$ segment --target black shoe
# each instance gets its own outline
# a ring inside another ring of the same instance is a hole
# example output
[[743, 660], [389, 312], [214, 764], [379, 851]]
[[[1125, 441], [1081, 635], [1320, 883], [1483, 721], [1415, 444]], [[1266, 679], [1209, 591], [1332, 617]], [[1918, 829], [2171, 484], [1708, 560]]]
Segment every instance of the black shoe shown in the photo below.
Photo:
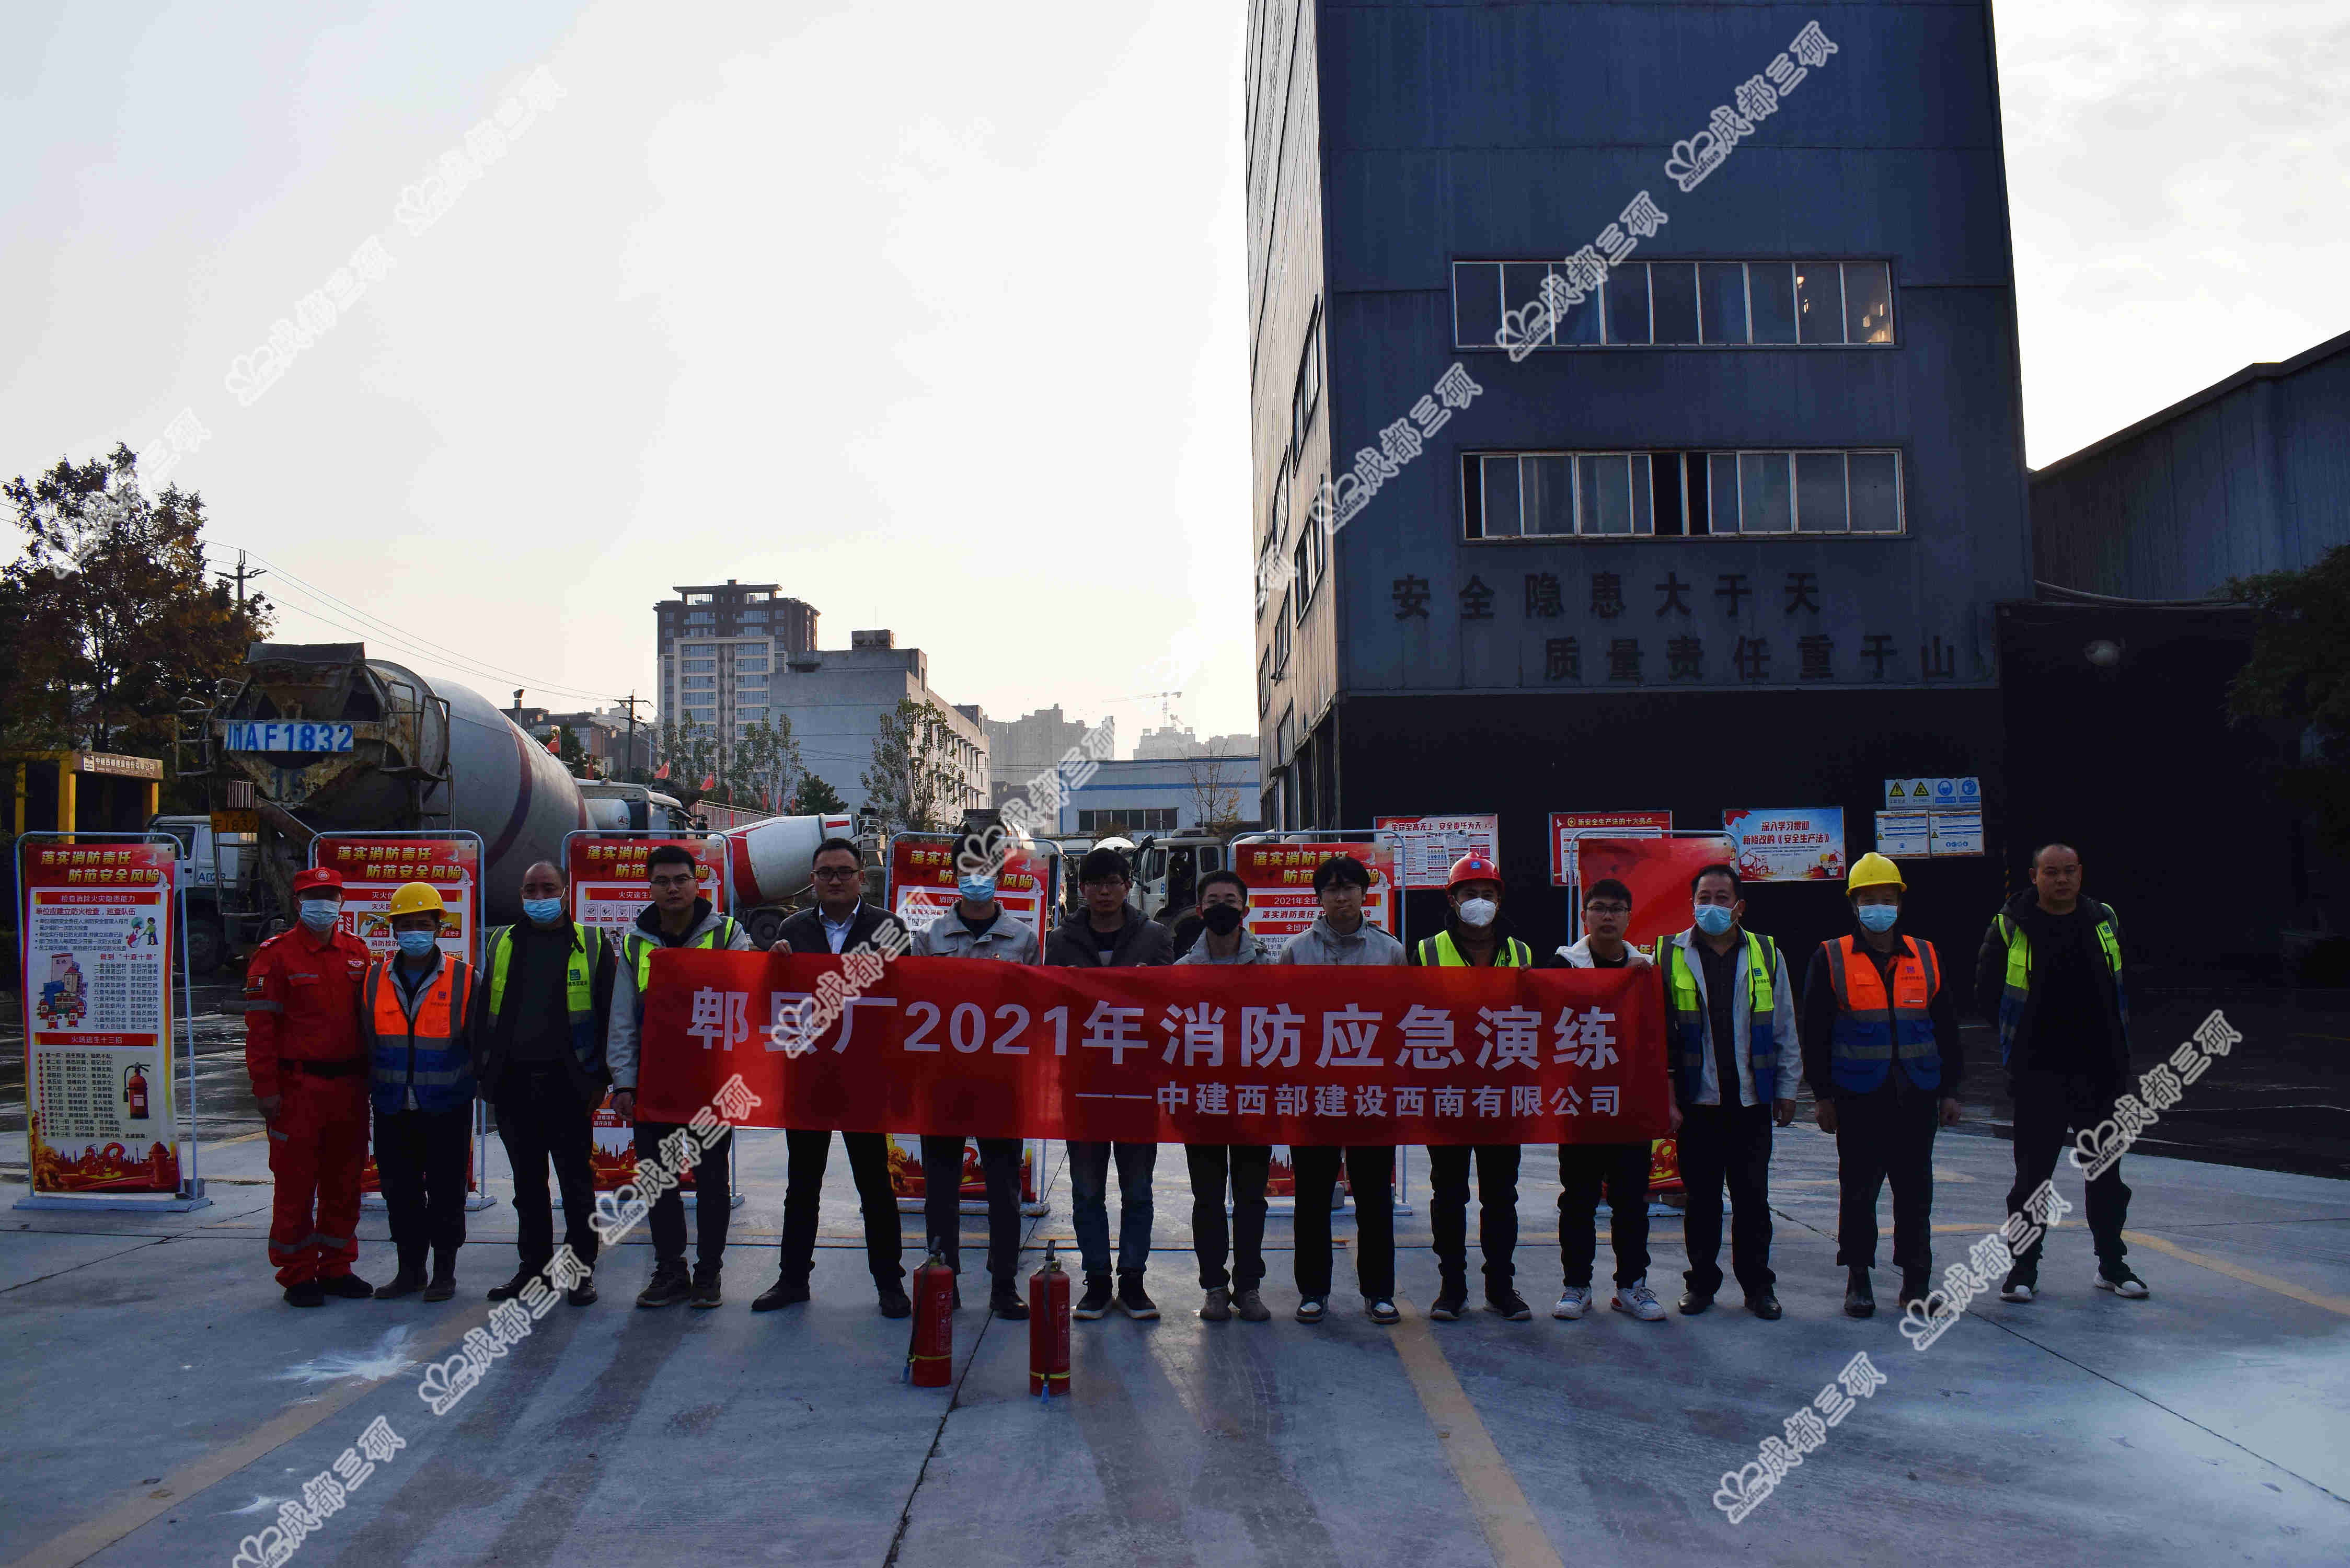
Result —
[[697, 1310], [710, 1310], [722, 1306], [721, 1275], [715, 1270], [695, 1277], [691, 1286], [687, 1305]]
[[1078, 1321], [1096, 1321], [1104, 1316], [1112, 1300], [1112, 1283], [1107, 1275], [1087, 1275], [1084, 1293], [1073, 1309], [1072, 1316]]
[[456, 1289], [453, 1270], [436, 1270], [421, 1293], [421, 1299], [428, 1303], [445, 1302], [453, 1298]]
[[663, 1308], [689, 1300], [693, 1288], [683, 1266], [657, 1267], [650, 1281], [635, 1300], [639, 1308]]
[[1531, 1309], [1527, 1303], [1507, 1285], [1488, 1289], [1486, 1299], [1488, 1309], [1512, 1322], [1525, 1322], [1531, 1319]]
[[1714, 1303], [1714, 1293], [1709, 1292], [1701, 1293], [1690, 1288], [1679, 1298], [1678, 1310], [1682, 1315], [1698, 1315], [1709, 1310]]
[[1857, 1266], [1847, 1266], [1847, 1287], [1843, 1306], [1846, 1315], [1856, 1318], [1866, 1318], [1874, 1315], [1876, 1306], [1869, 1270]]
[[779, 1275], [775, 1282], [754, 1300], [750, 1309], [754, 1313], [764, 1313], [806, 1303], [812, 1298], [807, 1282]]
[[1766, 1290], [1758, 1295], [1749, 1295], [1746, 1300], [1746, 1308], [1757, 1317], [1765, 1321], [1774, 1321], [1783, 1317], [1783, 1310], [1773, 1291]]
[[424, 1275], [419, 1271], [402, 1267], [392, 1280], [375, 1289], [374, 1294], [377, 1299], [393, 1299], [415, 1294], [425, 1288], [426, 1281]]
[[353, 1273], [346, 1273], [342, 1275], [324, 1278], [317, 1282], [327, 1297], [343, 1299], [369, 1299], [375, 1294], [374, 1287], [362, 1278]]
[[591, 1268], [585, 1272], [575, 1284], [566, 1292], [567, 1303], [576, 1307], [583, 1307], [594, 1303], [598, 1298]]
[[2000, 1297], [2004, 1302], [2028, 1303], [2034, 1300], [2037, 1287], [2036, 1266], [2019, 1263], [2010, 1270], [2002, 1284]]
[[506, 1282], [491, 1287], [486, 1293], [486, 1299], [493, 1302], [501, 1302], [518, 1298], [523, 1294], [532, 1282], [540, 1276], [541, 1267], [525, 1266]]
[[905, 1319], [912, 1314], [912, 1303], [900, 1284], [895, 1282], [881, 1282], [877, 1281], [878, 1304], [880, 1314], [889, 1319]]
[[1159, 1315], [1159, 1309], [1144, 1291], [1142, 1272], [1120, 1273], [1118, 1291], [1118, 1305], [1131, 1319], [1139, 1321], [1155, 1320]]
[[1453, 1322], [1459, 1318], [1465, 1307], [1467, 1295], [1465, 1284], [1458, 1281], [1446, 1280], [1441, 1282], [1439, 1295], [1430, 1308], [1428, 1315], [1431, 1320], [1440, 1322]]
[[989, 1311], [995, 1316], [1009, 1321], [1024, 1321], [1029, 1317], [1029, 1307], [1020, 1299], [1016, 1289], [1007, 1284], [998, 1284], [992, 1288]]
[[322, 1307], [325, 1303], [326, 1294], [318, 1281], [305, 1281], [285, 1288], [283, 1298], [288, 1305], [302, 1308]]
[[1931, 1288], [1929, 1272], [1924, 1271], [1904, 1271], [1898, 1301], [1905, 1312], [1913, 1304], [1924, 1304], [1927, 1301]]

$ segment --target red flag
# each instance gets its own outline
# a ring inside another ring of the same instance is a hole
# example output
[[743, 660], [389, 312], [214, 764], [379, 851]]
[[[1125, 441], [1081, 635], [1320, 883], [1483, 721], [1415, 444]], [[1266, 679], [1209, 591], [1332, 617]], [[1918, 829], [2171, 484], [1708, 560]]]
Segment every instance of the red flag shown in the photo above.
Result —
[[546, 742], [546, 749], [551, 753], [559, 754], [560, 749], [559, 742], [560, 730], [550, 731]]
[[708, 792], [715, 788], [715, 782], [714, 775], [705, 775], [698, 787], [704, 792]]
[[656, 779], [666, 780], [671, 777], [671, 767], [667, 762], [663, 762], [655, 771], [653, 775]]

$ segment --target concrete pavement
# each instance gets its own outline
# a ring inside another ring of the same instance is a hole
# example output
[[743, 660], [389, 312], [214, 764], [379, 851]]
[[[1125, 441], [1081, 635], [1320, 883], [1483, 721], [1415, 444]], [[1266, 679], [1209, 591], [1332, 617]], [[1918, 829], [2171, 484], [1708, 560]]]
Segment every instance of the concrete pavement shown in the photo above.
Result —
[[[381, 1416], [404, 1442], [296, 1553], [315, 1563], [789, 1562], [868, 1563], [1659, 1563], [1701, 1552], [1786, 1563], [1922, 1552], [1960, 1563], [2045, 1554], [2148, 1563], [2341, 1563], [2350, 1535], [2350, 1182], [2133, 1157], [2133, 1259], [2155, 1293], [2135, 1303], [2090, 1289], [2093, 1258], [2076, 1214], [2051, 1240], [2041, 1302], [2016, 1307], [1988, 1298], [1927, 1352], [1910, 1350], [1889, 1307], [1866, 1324], [1843, 1319], [1834, 1251], [1834, 1142], [1802, 1124], [1778, 1133], [1773, 1176], [1783, 1322], [1765, 1324], [1724, 1303], [1699, 1319], [1555, 1321], [1555, 1159], [1526, 1151], [1519, 1282], [1537, 1318], [1430, 1324], [1424, 1156], [1412, 1155], [1414, 1215], [1401, 1224], [1404, 1324], [1384, 1330], [1363, 1319], [1345, 1258], [1327, 1324], [1295, 1324], [1285, 1218], [1271, 1228], [1270, 1324], [1199, 1323], [1180, 1154], [1161, 1150], [1152, 1284], [1163, 1319], [1075, 1325], [1073, 1398], [1046, 1407], [1026, 1397], [1027, 1327], [985, 1318], [979, 1219], [969, 1218], [954, 1386], [923, 1391], [899, 1382], [907, 1327], [875, 1315], [845, 1160], [831, 1162], [814, 1303], [754, 1317], [747, 1302], [772, 1279], [782, 1190], [781, 1135], [746, 1134], [723, 1311], [633, 1310], [651, 1257], [640, 1233], [606, 1260], [594, 1308], [556, 1307], [445, 1417], [417, 1398], [421, 1373], [487, 1316], [481, 1293], [512, 1271], [512, 1212], [493, 1141], [490, 1210], [473, 1215], [457, 1302], [282, 1306], [262, 1257], [269, 1190], [258, 1140], [212, 1151], [214, 1207], [186, 1217], [0, 1212], [0, 1341], [8, 1350], [0, 1562], [222, 1562]], [[1714, 1506], [1716, 1487], [1865, 1349], [1887, 1378], [1739, 1525]], [[1996, 1224], [2008, 1178], [2008, 1145], [1961, 1132], [1938, 1144], [1938, 1261], [1947, 1264]], [[1051, 1145], [1051, 1214], [1031, 1221], [1024, 1276], [1051, 1236], [1068, 1245], [1066, 1180]], [[1655, 1221], [1653, 1284], [1669, 1302], [1683, 1262], [1678, 1220]], [[389, 1273], [381, 1214], [362, 1219], [363, 1274]]]

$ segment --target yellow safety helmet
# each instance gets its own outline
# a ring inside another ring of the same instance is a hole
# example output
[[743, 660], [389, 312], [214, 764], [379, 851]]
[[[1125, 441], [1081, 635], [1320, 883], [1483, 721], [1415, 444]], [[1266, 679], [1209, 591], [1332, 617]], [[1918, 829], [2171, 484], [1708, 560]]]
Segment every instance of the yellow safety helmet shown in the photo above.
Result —
[[401, 886], [392, 894], [386, 914], [392, 919], [421, 913], [442, 914], [446, 911], [443, 898], [436, 888], [422, 882], [409, 882]]
[[1847, 895], [1865, 888], [1888, 885], [1906, 893], [1906, 886], [1895, 862], [1881, 854], [1871, 852], [1863, 855], [1853, 866], [1847, 878], [1846, 888]]

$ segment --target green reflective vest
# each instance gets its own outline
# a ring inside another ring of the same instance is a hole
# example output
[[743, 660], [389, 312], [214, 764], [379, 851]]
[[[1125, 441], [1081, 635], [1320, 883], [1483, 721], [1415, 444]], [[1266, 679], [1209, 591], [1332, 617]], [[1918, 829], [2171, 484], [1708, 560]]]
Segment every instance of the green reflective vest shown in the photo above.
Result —
[[[1683, 1105], [1698, 1104], [1706, 1056], [1707, 1012], [1692, 963], [1673, 936], [1659, 939], [1652, 954], [1664, 977], [1668, 1007], [1669, 1051]], [[1780, 956], [1772, 939], [1746, 931], [1746, 979], [1749, 989], [1749, 1063], [1759, 1104], [1770, 1104], [1775, 1096], [1775, 1068], [1780, 1043], [1775, 1040], [1775, 986]], [[1734, 1107], [1737, 1085], [1721, 1085], [1721, 1105]]]
[[[570, 951], [566, 972], [566, 995], [571, 1050], [576, 1063], [593, 1078], [604, 1074], [604, 1032], [595, 1026], [594, 1002], [596, 970], [610, 961], [610, 951], [600, 932], [573, 922], [569, 926]], [[498, 927], [487, 934], [488, 1016], [491, 1038], [494, 1038], [503, 1014], [514, 947], [514, 927]]]
[[[1448, 930], [1424, 940], [1419, 945], [1420, 964], [1430, 967], [1448, 966], [1471, 967], [1470, 961], [1454, 942], [1451, 933]], [[1533, 956], [1527, 944], [1514, 938], [1504, 938], [1495, 951], [1492, 967], [1532, 967]]]

